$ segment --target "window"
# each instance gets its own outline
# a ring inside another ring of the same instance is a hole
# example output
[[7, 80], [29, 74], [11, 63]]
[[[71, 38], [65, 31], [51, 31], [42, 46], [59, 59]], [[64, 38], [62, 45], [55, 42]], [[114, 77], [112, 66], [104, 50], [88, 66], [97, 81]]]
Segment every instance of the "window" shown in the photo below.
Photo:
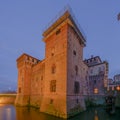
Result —
[[96, 84], [96, 80], [94, 80], [94, 84]]
[[19, 93], [21, 93], [21, 87], [19, 87], [18, 92]]
[[53, 99], [50, 99], [50, 104], [53, 104]]
[[41, 80], [43, 80], [43, 76], [41, 76]]
[[61, 31], [59, 28], [56, 32], [56, 35], [58, 35]]
[[76, 99], [76, 103], [79, 103], [79, 99]]
[[95, 95], [96, 94], [98, 94], [98, 89], [96, 87], [94, 90]]
[[76, 51], [74, 49], [73, 53], [76, 57]]
[[75, 74], [78, 75], [78, 66], [76, 64], [75, 69]]
[[77, 81], [75, 81], [74, 86], [74, 93], [77, 93], [75, 94], [79, 93], [80, 85], [79, 87], [79, 82]]
[[55, 64], [53, 64], [51, 69], [51, 73], [54, 74], [56, 72], [56, 68]]
[[50, 85], [50, 92], [56, 92], [56, 80], [51, 80]]
[[51, 56], [54, 56], [55, 49], [54, 46], [51, 50]]

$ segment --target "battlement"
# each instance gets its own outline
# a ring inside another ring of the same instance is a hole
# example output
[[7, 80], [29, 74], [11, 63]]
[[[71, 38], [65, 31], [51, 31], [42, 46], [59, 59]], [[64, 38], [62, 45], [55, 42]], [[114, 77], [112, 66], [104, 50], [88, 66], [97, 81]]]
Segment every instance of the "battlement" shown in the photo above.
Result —
[[29, 55], [25, 53], [24, 53], [16, 60], [17, 62], [17, 66], [22, 65], [20, 64], [28, 63], [32, 65], [34, 65], [39, 64], [37, 63], [41, 61], [40, 60]]

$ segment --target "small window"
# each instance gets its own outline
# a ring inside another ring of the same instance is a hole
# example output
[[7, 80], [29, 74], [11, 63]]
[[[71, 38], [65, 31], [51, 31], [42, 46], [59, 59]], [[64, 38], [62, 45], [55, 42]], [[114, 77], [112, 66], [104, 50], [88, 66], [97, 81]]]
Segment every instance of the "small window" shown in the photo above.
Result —
[[78, 81], [75, 81], [74, 86], [74, 93], [78, 94], [79, 92], [80, 86]]
[[21, 87], [19, 87], [18, 92], [21, 93]]
[[79, 103], [79, 99], [76, 99], [76, 103]]
[[43, 80], [43, 76], [41, 76], [41, 80]]
[[61, 31], [59, 28], [56, 32], [56, 35], [58, 35]]
[[56, 71], [56, 67], [53, 63], [51, 70], [51, 72], [53, 75]]
[[99, 94], [97, 93], [99, 92], [97, 88], [95, 88], [94, 91], [95, 94]]
[[50, 85], [50, 92], [56, 92], [56, 80], [51, 80]]
[[76, 57], [76, 51], [74, 49], [73, 53]]
[[75, 69], [75, 74], [78, 75], [78, 66], [76, 64]]
[[55, 49], [54, 46], [51, 50], [51, 56], [54, 56]]
[[94, 84], [96, 84], [96, 80], [94, 80]]
[[50, 99], [50, 104], [53, 104], [53, 99]]

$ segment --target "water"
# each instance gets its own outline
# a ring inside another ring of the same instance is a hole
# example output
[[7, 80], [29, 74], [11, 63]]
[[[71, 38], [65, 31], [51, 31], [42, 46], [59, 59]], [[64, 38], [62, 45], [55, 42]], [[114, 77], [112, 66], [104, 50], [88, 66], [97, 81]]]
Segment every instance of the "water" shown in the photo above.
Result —
[[[0, 104], [0, 120], [65, 120], [63, 119], [52, 116], [42, 113], [38, 112], [40, 111], [34, 108], [29, 108], [31, 109], [24, 107], [16, 107], [13, 105], [6, 105]], [[74, 117], [69, 119], [70, 120], [120, 120], [120, 109], [118, 109], [116, 110], [116, 114], [114, 115], [110, 115], [106, 114], [105, 110], [101, 107], [97, 108], [91, 108], [86, 111], [81, 113], [78, 115]]]

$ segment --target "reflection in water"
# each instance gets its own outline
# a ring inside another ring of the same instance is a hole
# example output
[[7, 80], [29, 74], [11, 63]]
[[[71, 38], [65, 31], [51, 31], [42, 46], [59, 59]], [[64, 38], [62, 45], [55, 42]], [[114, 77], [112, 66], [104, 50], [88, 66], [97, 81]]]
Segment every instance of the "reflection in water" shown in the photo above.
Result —
[[78, 115], [74, 117], [69, 119], [70, 120], [120, 120], [120, 109], [118, 109], [116, 110], [116, 114], [111, 116], [112, 115], [107, 114], [104, 108], [103, 107], [100, 107], [96, 108], [90, 108], [86, 111], [81, 113]]
[[94, 120], [99, 120], [98, 117], [97, 110], [95, 110]]
[[63, 119], [52, 116], [42, 113], [39, 112], [39, 109], [32, 108], [20, 107], [16, 107], [16, 119], [19, 120], [63, 120]]
[[6, 105], [0, 104], [0, 120], [15, 120], [15, 110], [13, 105]]
[[9, 120], [11, 119], [12, 120], [11, 115], [11, 110], [12, 109], [8, 108], [6, 110], [6, 119]]
[[[32, 108], [20, 107], [16, 107], [12, 105], [1, 105], [0, 103], [0, 120], [65, 120], [63, 119], [52, 116], [42, 113], [39, 112], [39, 109]], [[104, 108], [102, 107], [98, 107], [100, 108], [89, 108], [87, 111], [83, 112], [76, 116], [72, 118], [68, 119], [69, 120], [120, 120], [120, 109], [118, 109], [116, 110], [116, 114], [112, 116], [111, 116], [105, 112]]]

